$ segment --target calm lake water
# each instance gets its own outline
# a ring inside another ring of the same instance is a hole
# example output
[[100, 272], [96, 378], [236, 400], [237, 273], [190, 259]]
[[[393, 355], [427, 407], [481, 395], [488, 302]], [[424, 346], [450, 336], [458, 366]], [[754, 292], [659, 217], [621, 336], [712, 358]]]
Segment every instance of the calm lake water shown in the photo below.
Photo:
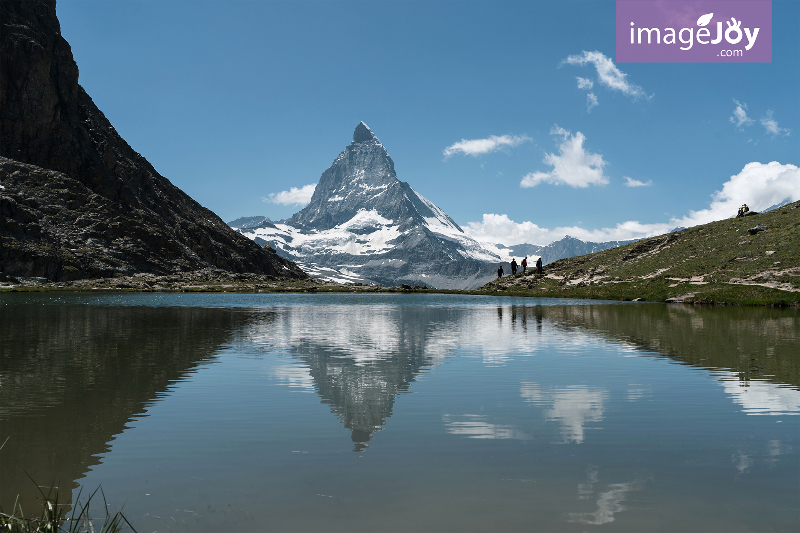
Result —
[[90, 490], [102, 486], [112, 510], [121, 508], [138, 531], [799, 531], [800, 523], [800, 315], [797, 311], [431, 295], [1, 294], [0, 299], [0, 442], [10, 437], [0, 454], [0, 506], [8, 511], [19, 493], [23, 508], [35, 509], [35, 487], [23, 471], [45, 486], [56, 482], [67, 501], [75, 501], [79, 484]]

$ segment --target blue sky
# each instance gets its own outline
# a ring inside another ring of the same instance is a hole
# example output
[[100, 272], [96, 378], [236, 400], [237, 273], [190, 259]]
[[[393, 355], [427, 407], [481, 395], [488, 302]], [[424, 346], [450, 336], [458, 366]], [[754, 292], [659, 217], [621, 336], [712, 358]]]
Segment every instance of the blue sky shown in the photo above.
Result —
[[800, 165], [800, 1], [773, 0], [773, 63], [615, 63], [615, 2], [605, 0], [508, 2], [431, 1], [335, 2], [65, 0], [58, 3], [58, 16], [80, 70], [80, 82], [122, 136], [164, 176], [226, 221], [242, 216], [265, 215], [277, 221], [302, 208], [263, 200], [315, 183], [351, 139], [354, 128], [362, 119], [372, 128], [393, 157], [398, 177], [443, 209], [472, 235], [487, 240], [544, 244], [568, 233], [586, 239], [630, 238], [719, 217], [744, 200], [757, 209], [783, 193], [800, 200], [800, 176], [790, 165]]

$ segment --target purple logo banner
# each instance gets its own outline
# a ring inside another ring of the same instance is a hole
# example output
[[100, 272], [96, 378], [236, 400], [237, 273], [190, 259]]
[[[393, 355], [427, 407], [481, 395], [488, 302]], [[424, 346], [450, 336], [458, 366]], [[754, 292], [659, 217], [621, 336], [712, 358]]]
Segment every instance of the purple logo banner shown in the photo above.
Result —
[[772, 0], [616, 0], [616, 62], [772, 62]]

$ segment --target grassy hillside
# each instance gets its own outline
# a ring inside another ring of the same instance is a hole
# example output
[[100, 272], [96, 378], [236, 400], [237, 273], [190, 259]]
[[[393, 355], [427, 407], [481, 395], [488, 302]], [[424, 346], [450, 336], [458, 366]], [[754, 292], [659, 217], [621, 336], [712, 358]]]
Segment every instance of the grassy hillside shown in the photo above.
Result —
[[480, 293], [624, 300], [671, 301], [757, 305], [800, 305], [800, 201], [769, 212], [738, 219], [728, 219], [640, 241], [594, 254], [563, 259], [546, 266], [544, 275], [536, 275], [529, 269], [526, 275], [520, 273], [491, 282], [481, 289]]

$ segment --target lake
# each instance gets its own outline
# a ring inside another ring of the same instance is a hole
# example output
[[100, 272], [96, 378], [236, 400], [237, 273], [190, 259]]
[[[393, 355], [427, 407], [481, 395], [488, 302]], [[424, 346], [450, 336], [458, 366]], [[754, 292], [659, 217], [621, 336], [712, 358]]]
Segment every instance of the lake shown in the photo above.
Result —
[[121, 508], [138, 532], [163, 531], [797, 531], [800, 527], [800, 314], [797, 310], [417, 294], [339, 294], [335, 295], [0, 293], [0, 443], [0, 504], [7, 513], [18, 494], [24, 509], [36, 510], [36, 489], [26, 472], [41, 485], [56, 484], [68, 502], [101, 485], [112, 511]]

